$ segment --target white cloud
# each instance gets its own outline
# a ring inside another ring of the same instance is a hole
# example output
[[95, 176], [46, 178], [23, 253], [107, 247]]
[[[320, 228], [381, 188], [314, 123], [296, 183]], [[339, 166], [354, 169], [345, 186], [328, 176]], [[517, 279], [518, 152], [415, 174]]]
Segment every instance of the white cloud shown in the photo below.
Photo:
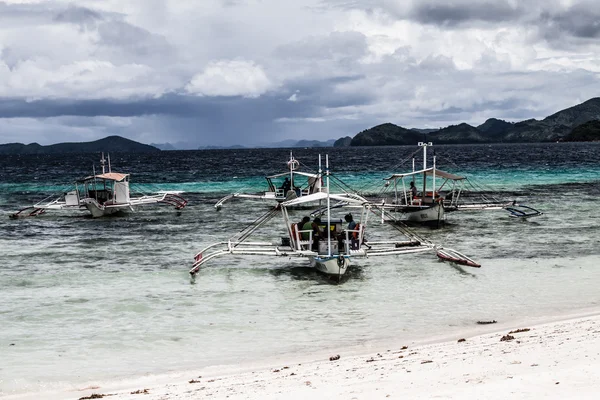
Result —
[[204, 96], [240, 96], [253, 98], [258, 97], [266, 92], [274, 86], [270, 81], [262, 67], [250, 61], [232, 60], [222, 60], [209, 63], [202, 72], [195, 75], [186, 87], [187, 92], [197, 95]]
[[107, 61], [81, 61], [57, 66], [52, 60], [45, 58], [25, 60], [11, 68], [0, 62], [0, 96], [9, 98], [18, 96], [31, 100], [47, 98], [78, 99], [92, 99], [96, 98], [115, 99], [126, 99], [135, 96], [157, 96], [163, 94], [166, 89], [158, 82], [154, 82], [151, 69], [143, 65], [129, 64], [116, 66]]

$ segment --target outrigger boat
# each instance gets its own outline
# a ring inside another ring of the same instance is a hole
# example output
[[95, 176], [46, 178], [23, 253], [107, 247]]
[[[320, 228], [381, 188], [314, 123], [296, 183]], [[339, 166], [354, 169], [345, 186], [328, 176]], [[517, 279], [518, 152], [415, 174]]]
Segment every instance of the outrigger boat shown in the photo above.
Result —
[[[226, 241], [212, 244], [197, 253], [194, 258], [194, 264], [189, 272], [193, 280], [204, 265], [214, 258], [229, 254], [255, 256], [266, 256], [308, 258], [310, 267], [338, 280], [344, 275], [354, 259], [378, 256], [389, 256], [442, 250], [442, 248], [412, 232], [404, 225], [395, 225], [396, 229], [405, 235], [405, 240], [366, 241], [365, 237], [369, 214], [375, 210], [373, 204], [360, 195], [348, 193], [334, 194], [329, 193], [329, 177], [328, 158], [326, 168], [327, 190], [284, 201], [262, 216], [238, 234]], [[319, 224], [319, 238], [315, 237], [313, 229], [304, 230], [302, 225], [293, 222], [289, 210], [299, 205], [321, 204], [326, 201], [326, 207], [313, 212], [312, 216], [326, 216], [326, 220]], [[251, 235], [279, 213], [282, 215], [286, 233], [280, 242], [263, 242], [247, 241]], [[353, 229], [345, 228], [341, 215], [348, 212], [349, 209], [359, 216]], [[450, 249], [455, 258], [450, 261], [472, 260], [456, 251]], [[474, 262], [471, 266], [480, 266]]]
[[265, 200], [280, 203], [292, 199], [320, 192], [322, 191], [322, 182], [321, 175], [309, 172], [300, 171], [300, 162], [294, 158], [292, 153], [290, 153], [290, 158], [287, 162], [287, 167], [288, 171], [268, 176], [265, 177], [268, 187], [267, 191], [260, 193], [236, 193], [230, 194], [220, 199], [214, 206], [218, 211], [222, 208], [224, 203], [235, 198], [241, 198]]
[[111, 171], [110, 156], [108, 158], [108, 172], [106, 171], [107, 161], [102, 153], [101, 163], [102, 173], [89, 176], [75, 182], [74, 190], [49, 197], [29, 207], [23, 209], [10, 216], [16, 218], [30, 216], [35, 216], [43, 214], [48, 210], [64, 210], [89, 211], [93, 217], [100, 217], [128, 210], [134, 211], [135, 207], [162, 203], [174, 206], [176, 210], [181, 210], [187, 205], [187, 201], [178, 194], [181, 192], [162, 192], [155, 194], [143, 195], [139, 197], [131, 197], [130, 186], [130, 175]]
[[[413, 157], [413, 167], [411, 172], [394, 174], [385, 179], [385, 188], [393, 187], [392, 197], [383, 200], [381, 207], [390, 210], [400, 212], [405, 216], [403, 222], [440, 225], [445, 222], [445, 212], [447, 207], [456, 206], [460, 193], [460, 182], [466, 178], [439, 170], [437, 170], [435, 162], [435, 155], [432, 168], [427, 166], [427, 149], [432, 143], [418, 142], [423, 151], [423, 167], [420, 171], [415, 169], [415, 161]], [[440, 191], [444, 189], [446, 185], [450, 186], [452, 195], [449, 203], [444, 204], [444, 198], [440, 196]], [[438, 188], [435, 180], [444, 182]], [[410, 181], [410, 187], [407, 187], [407, 181]], [[421, 191], [417, 192], [419, 187]]]
[[[415, 171], [415, 159], [412, 160], [413, 166], [412, 171], [405, 173], [397, 173], [385, 178], [384, 193], [388, 192], [388, 188], [392, 188], [391, 194], [385, 195], [379, 204], [382, 209], [401, 213], [404, 217], [392, 219], [405, 222], [439, 226], [445, 222], [446, 212], [476, 210], [496, 210], [503, 209], [509, 212], [511, 217], [527, 218], [542, 215], [540, 211], [528, 206], [520, 205], [513, 201], [502, 201], [495, 199], [491, 199], [483, 195], [474, 202], [468, 195], [467, 186], [473, 186], [466, 177], [440, 170], [436, 165], [436, 158], [434, 154], [432, 167], [427, 165], [427, 148], [431, 147], [433, 143], [418, 142], [418, 146], [423, 149], [423, 168]], [[412, 186], [407, 186], [407, 182], [411, 182]]]

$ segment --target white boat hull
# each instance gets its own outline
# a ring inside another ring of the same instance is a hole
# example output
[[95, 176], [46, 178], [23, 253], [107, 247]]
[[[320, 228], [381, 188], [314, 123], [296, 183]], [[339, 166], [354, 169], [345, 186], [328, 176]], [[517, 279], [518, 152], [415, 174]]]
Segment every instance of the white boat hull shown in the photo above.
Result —
[[439, 223], [443, 222], [445, 219], [445, 212], [444, 208], [441, 204], [437, 203], [429, 207], [420, 209], [412, 211], [404, 211], [406, 218], [407, 222], [424, 224]]
[[85, 199], [85, 206], [91, 213], [93, 218], [97, 218], [117, 213], [123, 211], [129, 207], [127, 204], [122, 207], [106, 207], [98, 204], [95, 200], [91, 199]]
[[320, 272], [330, 276], [336, 277], [340, 277], [344, 275], [350, 265], [350, 258], [336, 255], [332, 256], [328, 256], [314, 256], [310, 258], [310, 262], [311, 266]]

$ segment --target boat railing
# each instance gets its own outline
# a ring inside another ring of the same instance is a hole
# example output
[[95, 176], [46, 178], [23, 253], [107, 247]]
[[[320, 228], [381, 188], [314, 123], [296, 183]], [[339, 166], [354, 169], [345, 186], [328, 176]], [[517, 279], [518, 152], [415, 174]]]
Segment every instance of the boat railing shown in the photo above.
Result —
[[[295, 239], [296, 245], [296, 250], [308, 250], [312, 249], [313, 241], [313, 231], [311, 230], [297, 230]], [[303, 238], [303, 237], [304, 232], [308, 234], [308, 240]]]
[[359, 224], [357, 224], [357, 228], [353, 230], [345, 230], [345, 237], [344, 246], [346, 254], [351, 254], [351, 251], [360, 250], [362, 242], [364, 228]]

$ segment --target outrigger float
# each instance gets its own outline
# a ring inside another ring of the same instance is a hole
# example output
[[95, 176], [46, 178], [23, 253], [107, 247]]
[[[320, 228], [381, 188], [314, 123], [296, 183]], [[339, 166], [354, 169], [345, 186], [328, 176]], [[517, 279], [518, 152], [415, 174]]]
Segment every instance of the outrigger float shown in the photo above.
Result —
[[23, 209], [11, 215], [11, 218], [29, 217], [41, 215], [50, 210], [60, 210], [89, 211], [94, 218], [113, 214], [124, 211], [134, 211], [136, 207], [157, 204], [165, 204], [173, 206], [177, 210], [183, 209], [187, 204], [187, 200], [180, 196], [180, 192], [160, 192], [156, 194], [144, 195], [137, 197], [131, 197], [130, 186], [130, 175], [111, 171], [110, 156], [108, 158], [108, 171], [106, 171], [107, 161], [102, 153], [101, 163], [102, 173], [93, 175], [75, 182], [75, 189], [59, 195], [53, 195], [29, 207]]
[[279, 203], [296, 198], [320, 192], [322, 191], [322, 183], [321, 174], [301, 171], [299, 169], [301, 165], [299, 161], [290, 152], [290, 157], [287, 163], [287, 171], [271, 175], [265, 177], [269, 189], [261, 193], [236, 193], [230, 194], [220, 199], [214, 206], [219, 211], [226, 202], [232, 199], [240, 198], [264, 200]]
[[[393, 217], [392, 220], [418, 224], [440, 226], [445, 222], [446, 212], [482, 210], [498, 210], [503, 209], [509, 212], [511, 217], [520, 218], [528, 218], [544, 214], [532, 207], [518, 204], [514, 201], [502, 201], [481, 195], [478, 201], [467, 200], [467, 186], [474, 186], [465, 176], [458, 175], [437, 169], [436, 158], [434, 154], [432, 167], [427, 165], [427, 148], [434, 145], [430, 142], [419, 142], [418, 146], [422, 148], [423, 158], [423, 167], [420, 171], [415, 169], [415, 157], [412, 158], [412, 171], [405, 173], [397, 173], [385, 178], [384, 188], [378, 196], [379, 200], [371, 200], [375, 202], [379, 201], [380, 207], [385, 210], [400, 213], [402, 217]], [[407, 183], [411, 181], [412, 185], [408, 187]]]
[[[193, 281], [201, 268], [214, 258], [230, 254], [235, 255], [306, 258], [309, 262], [309, 266], [326, 275], [339, 281], [354, 260], [368, 257], [400, 255], [424, 252], [445, 250], [443, 248], [423, 238], [411, 231], [403, 224], [395, 225], [396, 229], [405, 235], [405, 240], [366, 241], [365, 237], [370, 212], [379, 212], [377, 207], [360, 195], [348, 193], [336, 194], [329, 194], [329, 177], [328, 158], [326, 158], [326, 190], [285, 201], [274, 207], [236, 235], [226, 241], [212, 244], [195, 254], [193, 266], [189, 272]], [[278, 242], [268, 242], [248, 241], [251, 235], [278, 214], [282, 214], [286, 235]], [[320, 229], [305, 229], [306, 225], [294, 223], [290, 215], [289, 210], [298, 206], [311, 204], [317, 206], [326, 202], [326, 207], [318, 209], [311, 215], [324, 217], [324, 221], [314, 220]], [[457, 262], [476, 267], [481, 266], [474, 262], [470, 265], [471, 259], [454, 250], [448, 249], [455, 256], [447, 261]], [[349, 210], [359, 217], [352, 226], [347, 222], [355, 217], [341, 219], [342, 214], [348, 215]]]

